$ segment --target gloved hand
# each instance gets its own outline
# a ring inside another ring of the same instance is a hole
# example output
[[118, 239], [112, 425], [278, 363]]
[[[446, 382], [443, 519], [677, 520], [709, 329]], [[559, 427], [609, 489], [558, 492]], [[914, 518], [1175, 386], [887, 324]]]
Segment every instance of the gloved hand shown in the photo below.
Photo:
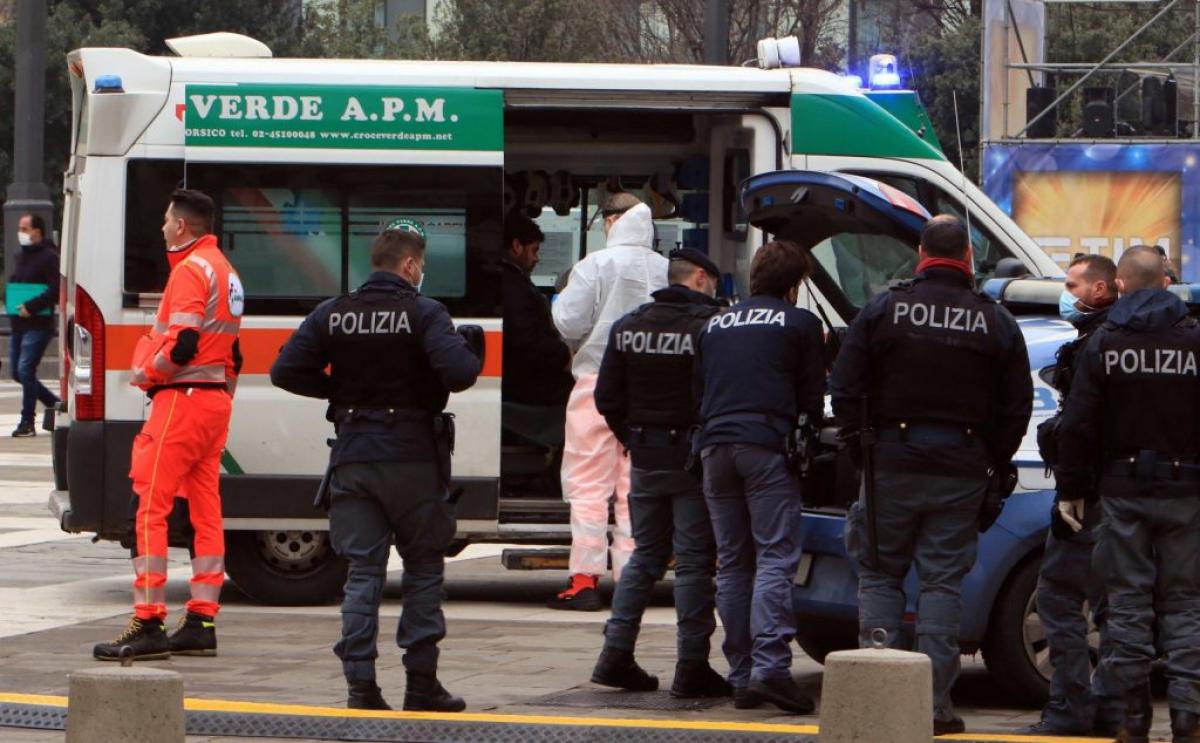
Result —
[[482, 363], [485, 358], [485, 352], [486, 346], [485, 337], [485, 333], [482, 327], [478, 325], [468, 324], [457, 326], [456, 331], [467, 343], [472, 352]]
[[1059, 515], [1064, 523], [1069, 526], [1074, 533], [1082, 531], [1084, 527], [1083, 522], [1084, 520], [1085, 502], [1082, 498], [1077, 500], [1061, 500], [1057, 502], [1056, 506]]
[[978, 531], [982, 533], [988, 530], [1001, 515], [1006, 500], [1016, 487], [1018, 480], [1017, 469], [1010, 463], [1005, 463], [994, 468], [989, 480], [983, 501], [980, 508], [978, 524]]

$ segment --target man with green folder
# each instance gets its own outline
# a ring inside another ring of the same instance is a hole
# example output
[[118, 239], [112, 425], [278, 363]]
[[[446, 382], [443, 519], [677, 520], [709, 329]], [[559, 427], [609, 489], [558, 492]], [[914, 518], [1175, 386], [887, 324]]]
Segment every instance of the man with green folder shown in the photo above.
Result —
[[47, 238], [45, 221], [40, 215], [26, 214], [21, 217], [18, 227], [18, 238], [21, 248], [6, 288], [6, 310], [10, 317], [11, 328], [10, 369], [14, 379], [22, 384], [23, 394], [20, 424], [12, 435], [16, 437], [36, 436], [35, 419], [36, 405], [39, 401], [49, 410], [59, 402], [58, 398], [37, 379], [37, 370], [45, 350], [55, 333], [53, 310], [59, 300], [59, 257], [55, 245]]

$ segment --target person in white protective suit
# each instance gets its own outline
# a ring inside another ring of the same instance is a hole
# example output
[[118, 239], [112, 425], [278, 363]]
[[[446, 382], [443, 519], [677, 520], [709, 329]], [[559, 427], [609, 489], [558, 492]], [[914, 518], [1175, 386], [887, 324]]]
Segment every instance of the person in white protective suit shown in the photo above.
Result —
[[572, 539], [569, 566], [571, 575], [568, 587], [548, 601], [550, 608], [593, 611], [602, 609], [597, 583], [607, 567], [609, 502], [614, 501], [615, 526], [612, 537], [611, 554], [614, 581], [618, 578], [634, 547], [629, 513], [630, 462], [620, 443], [595, 407], [593, 391], [612, 325], [630, 311], [651, 300], [651, 293], [667, 286], [668, 259], [653, 251], [652, 210], [630, 193], [613, 193], [602, 210], [607, 248], [590, 254], [573, 268], [567, 285], [551, 309], [555, 326], [575, 352], [571, 368], [576, 381], [568, 401], [561, 475], [564, 498], [569, 504]]

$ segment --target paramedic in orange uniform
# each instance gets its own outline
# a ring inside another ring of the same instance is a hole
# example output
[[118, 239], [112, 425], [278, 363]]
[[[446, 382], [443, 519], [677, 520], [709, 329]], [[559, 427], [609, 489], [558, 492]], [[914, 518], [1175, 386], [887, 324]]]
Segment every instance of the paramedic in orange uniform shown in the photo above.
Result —
[[[124, 653], [141, 660], [168, 658], [171, 654], [216, 655], [215, 621], [224, 574], [224, 543], [219, 482], [220, 460], [228, 432], [234, 388], [241, 363], [238, 338], [245, 297], [240, 280], [211, 233], [215, 204], [199, 191], [177, 190], [172, 195], [162, 228], [171, 270], [153, 330], [139, 340], [132, 359], [132, 382], [152, 399], [150, 415], [133, 444], [130, 476], [138, 502], [135, 527], [134, 616], [124, 633], [113, 642], [96, 644], [93, 656], [100, 660], [117, 660]], [[190, 600], [186, 605], [187, 615], [169, 638], [164, 626], [168, 536], [166, 522], [177, 496], [186, 498], [195, 535]]]

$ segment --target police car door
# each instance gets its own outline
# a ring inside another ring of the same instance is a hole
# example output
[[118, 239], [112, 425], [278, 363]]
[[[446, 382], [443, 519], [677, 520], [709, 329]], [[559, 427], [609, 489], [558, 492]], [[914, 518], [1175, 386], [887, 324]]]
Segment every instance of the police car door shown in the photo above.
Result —
[[919, 203], [897, 189], [861, 176], [808, 171], [779, 171], [752, 176], [743, 183], [741, 199], [751, 224], [765, 232], [770, 239], [792, 240], [808, 250], [813, 260], [813, 274], [808, 288], [831, 331], [847, 325], [869, 298], [893, 281], [910, 278], [917, 264], [918, 235], [930, 215]]

